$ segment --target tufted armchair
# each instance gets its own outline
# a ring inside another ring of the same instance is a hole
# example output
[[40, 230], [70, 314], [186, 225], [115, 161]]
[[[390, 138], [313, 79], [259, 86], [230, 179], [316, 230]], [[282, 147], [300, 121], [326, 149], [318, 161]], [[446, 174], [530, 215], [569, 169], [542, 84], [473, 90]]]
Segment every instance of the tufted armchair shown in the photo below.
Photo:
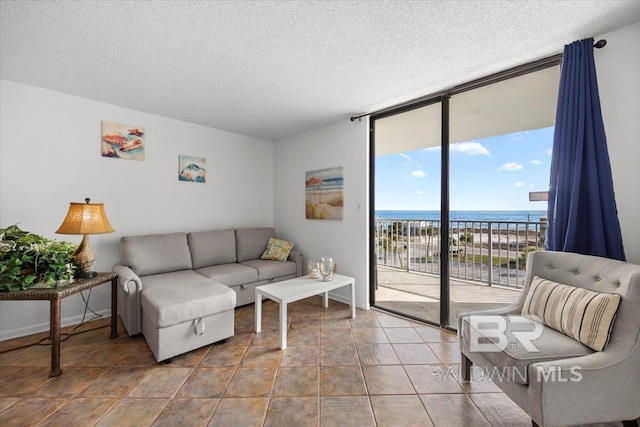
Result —
[[[530, 253], [527, 260], [526, 275], [522, 294], [513, 305], [499, 309], [470, 313], [461, 313], [458, 317], [458, 334], [462, 357], [462, 376], [465, 381], [471, 380], [472, 364], [480, 368], [479, 373], [486, 375], [531, 417], [534, 426], [569, 425], [628, 420], [623, 422], [623, 426], [637, 426], [640, 415], [640, 265], [596, 257], [569, 253], [540, 251]], [[514, 321], [521, 313], [533, 280], [537, 277], [579, 288], [621, 296], [608, 343], [602, 351], [596, 351], [573, 338], [545, 325], [543, 321], [530, 320], [525, 323]], [[484, 320], [489, 325], [502, 325], [502, 334], [479, 332], [478, 327]], [[521, 343], [525, 341], [514, 338], [522, 331], [530, 333], [536, 352]], [[488, 344], [483, 347], [476, 343]]]

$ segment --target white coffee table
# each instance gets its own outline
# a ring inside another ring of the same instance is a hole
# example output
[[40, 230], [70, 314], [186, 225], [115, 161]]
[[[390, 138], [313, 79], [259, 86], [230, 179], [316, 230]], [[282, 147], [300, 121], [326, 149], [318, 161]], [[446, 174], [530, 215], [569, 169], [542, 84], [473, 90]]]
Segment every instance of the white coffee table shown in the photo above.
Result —
[[345, 286], [350, 286], [350, 317], [355, 319], [355, 279], [351, 277], [335, 274], [332, 281], [326, 282], [304, 276], [280, 282], [256, 287], [255, 290], [255, 331], [260, 333], [261, 329], [262, 303], [262, 296], [266, 297], [280, 304], [279, 316], [279, 340], [281, 349], [286, 349], [287, 343], [287, 304], [296, 301], [315, 295], [323, 294], [323, 304], [324, 308], [328, 308], [328, 292], [335, 289]]

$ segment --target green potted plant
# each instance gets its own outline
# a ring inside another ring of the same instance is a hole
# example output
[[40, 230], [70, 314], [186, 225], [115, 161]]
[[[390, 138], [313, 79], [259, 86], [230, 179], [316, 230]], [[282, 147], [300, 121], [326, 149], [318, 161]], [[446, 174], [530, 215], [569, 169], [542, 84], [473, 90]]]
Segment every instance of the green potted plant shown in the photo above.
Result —
[[61, 280], [67, 280], [73, 278], [77, 267], [74, 263], [72, 256], [78, 245], [63, 241], [51, 240], [39, 235], [21, 230], [16, 224], [6, 228], [0, 229], [0, 291], [12, 291], [28, 289], [38, 283], [43, 283], [49, 286], [54, 286]]

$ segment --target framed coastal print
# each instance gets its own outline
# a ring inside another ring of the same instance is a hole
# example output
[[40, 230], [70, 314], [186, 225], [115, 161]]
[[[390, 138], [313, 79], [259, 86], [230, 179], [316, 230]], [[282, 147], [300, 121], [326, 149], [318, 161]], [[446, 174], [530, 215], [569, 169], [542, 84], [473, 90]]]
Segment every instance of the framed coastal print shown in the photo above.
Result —
[[145, 133], [144, 128], [131, 125], [127, 125], [105, 121], [101, 121], [101, 151], [103, 157], [142, 161], [145, 161]]
[[307, 219], [336, 220], [343, 220], [344, 191], [343, 166], [306, 172], [305, 181], [305, 210]]
[[178, 177], [179, 181], [206, 183], [206, 159], [204, 158], [183, 155], [179, 155], [179, 172]]

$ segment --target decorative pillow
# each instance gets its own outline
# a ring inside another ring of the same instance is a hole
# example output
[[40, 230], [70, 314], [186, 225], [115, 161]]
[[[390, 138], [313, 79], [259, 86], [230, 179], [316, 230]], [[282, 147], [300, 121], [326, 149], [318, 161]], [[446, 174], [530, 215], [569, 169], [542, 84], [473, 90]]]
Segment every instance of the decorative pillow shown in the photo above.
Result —
[[262, 254], [261, 259], [269, 260], [286, 261], [292, 248], [294, 247], [293, 243], [271, 237], [269, 239], [267, 247], [264, 253]]
[[608, 342], [613, 324], [621, 298], [620, 294], [604, 293], [562, 284], [535, 276], [532, 282], [524, 304], [522, 312], [523, 316], [531, 318], [539, 318], [543, 324], [561, 332], [577, 340], [596, 351], [602, 351]]

